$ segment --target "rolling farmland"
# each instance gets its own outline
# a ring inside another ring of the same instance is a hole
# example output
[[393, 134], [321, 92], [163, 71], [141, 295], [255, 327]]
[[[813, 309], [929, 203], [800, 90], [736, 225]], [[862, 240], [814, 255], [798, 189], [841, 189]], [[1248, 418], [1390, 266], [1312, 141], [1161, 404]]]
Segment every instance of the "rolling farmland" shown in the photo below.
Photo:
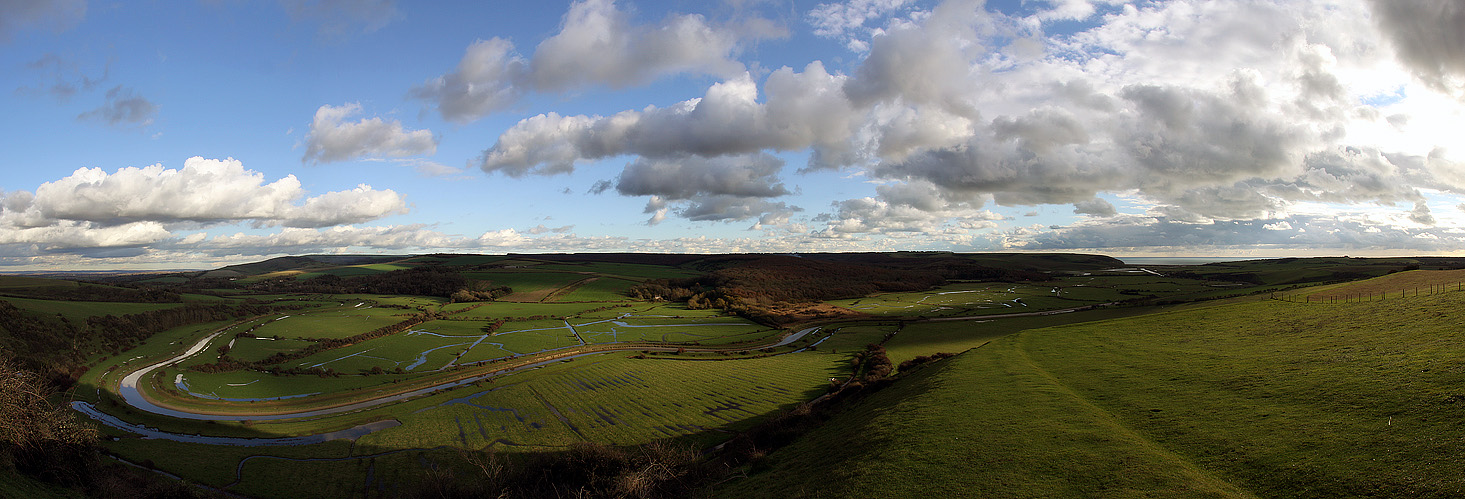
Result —
[[[160, 330], [127, 351], [93, 353], [73, 395], [78, 408], [99, 418], [104, 448], [131, 462], [147, 462], [210, 487], [260, 497], [332, 497], [389, 494], [422, 480], [422, 463], [464, 469], [482, 452], [535, 459], [596, 445], [633, 449], [655, 444], [707, 450], [824, 395], [885, 384], [880, 375], [911, 385], [940, 371], [1010, 387], [1057, 377], [1077, 395], [1105, 392], [1102, 409], [1128, 396], [1106, 387], [1073, 388], [1085, 366], [1118, 362], [1097, 379], [1135, 378], [1166, 370], [1160, 363], [1123, 371], [1115, 355], [1158, 347], [1182, 333], [1159, 327], [1165, 321], [1206, 324], [1206, 309], [1202, 300], [1166, 316], [1161, 305], [1246, 293], [1264, 300], [1278, 285], [1225, 279], [1236, 267], [1094, 268], [1092, 259], [1056, 260], [1060, 266], [1044, 279], [1001, 281], [954, 280], [928, 289], [888, 291], [824, 301], [807, 318], [781, 323], [747, 310], [690, 307], [692, 301], [640, 301], [625, 294], [642, 282], [701, 286], [687, 269], [649, 264], [540, 262], [523, 258], [411, 259], [309, 271], [334, 276], [299, 279], [287, 269], [269, 269], [281, 277], [246, 282], [214, 298], [223, 303], [251, 303], [257, 314]], [[1247, 488], [1214, 477], [1210, 463], [1194, 464], [1184, 448], [1159, 451], [1125, 419], [1095, 423], [1058, 399], [994, 417], [1041, 418], [1046, 411], [1069, 411], [1082, 432], [1127, 431], [1099, 452], [1128, 457], [1143, 470], [1177, 469], [1135, 477], [1187, 491], [1208, 490], [1226, 496]], [[456, 302], [439, 296], [320, 292], [321, 283], [392, 276], [414, 271], [433, 279], [481, 279], [520, 286], [500, 301]], [[787, 469], [768, 475], [756, 464], [752, 478], [726, 485], [733, 495], [785, 487], [798, 475], [833, 465], [798, 443], [769, 463], [789, 463]], [[56, 300], [15, 296], [4, 299], [29, 314], [58, 310], [82, 320], [104, 312], [137, 314], [180, 305], [90, 301], [74, 308]], [[1308, 291], [1314, 293], [1439, 281], [1437, 299], [1445, 300], [1443, 274], [1400, 272], [1375, 280]], [[1074, 359], [1074, 370], [1048, 366], [1039, 378], [1001, 377], [1014, 363], [1013, 344], [1035, 363]], [[880, 392], [867, 402], [923, 410], [936, 396], [900, 392]], [[1297, 276], [1357, 276], [1355, 260], [1340, 274], [1293, 264], [1280, 271], [1263, 260], [1257, 268]], [[962, 403], [1001, 404], [1036, 396], [1035, 392], [1002, 388]], [[1262, 328], [1292, 314], [1320, 313], [1322, 304], [1230, 322]], [[273, 478], [325, 472], [332, 478], [285, 490]], [[961, 354], [958, 360], [939, 362], [940, 368], [917, 367], [934, 354]], [[1114, 469], [1097, 463], [1080, 476], [1105, 477]], [[216, 448], [199, 462], [174, 457]], [[444, 271], [440, 264], [468, 261], [464, 271]], [[875, 352], [891, 366], [882, 371], [871, 367]], [[1185, 342], [1217, 345], [1218, 338], [1199, 336]], [[1045, 432], [1036, 438], [1072, 439], [1072, 434]], [[820, 432], [855, 431], [839, 422]], [[986, 479], [1018, 471], [993, 467]], [[38, 282], [13, 281], [11, 289], [25, 290]], [[1196, 364], [1195, 369], [1222, 371], [1219, 364]], [[1236, 310], [1267, 310], [1266, 301]], [[1153, 384], [1125, 390], [1171, 390]], [[303, 282], [308, 292], [282, 292]], [[1304, 305], [1275, 300], [1273, 308]], [[1112, 336], [1141, 329], [1146, 336]], [[1204, 419], [1192, 414], [1172, 424]]]

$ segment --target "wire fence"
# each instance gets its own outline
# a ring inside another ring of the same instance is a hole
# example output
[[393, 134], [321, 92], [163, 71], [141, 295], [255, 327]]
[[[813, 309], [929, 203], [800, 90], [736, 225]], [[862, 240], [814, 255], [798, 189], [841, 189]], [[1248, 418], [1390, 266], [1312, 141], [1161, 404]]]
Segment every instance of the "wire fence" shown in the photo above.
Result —
[[1439, 283], [1422, 285], [1386, 291], [1345, 293], [1331, 293], [1326, 291], [1309, 294], [1300, 293], [1272, 292], [1270, 299], [1295, 303], [1321, 303], [1325, 304], [1338, 303], [1359, 303], [1402, 299], [1451, 292], [1465, 291], [1465, 280], [1452, 286], [1447, 283]]

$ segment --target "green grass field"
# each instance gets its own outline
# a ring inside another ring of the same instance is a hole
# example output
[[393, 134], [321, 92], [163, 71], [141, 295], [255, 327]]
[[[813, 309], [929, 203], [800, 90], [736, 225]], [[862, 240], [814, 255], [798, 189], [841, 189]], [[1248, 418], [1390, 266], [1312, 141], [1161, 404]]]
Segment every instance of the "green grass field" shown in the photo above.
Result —
[[343, 277], [378, 274], [398, 270], [404, 270], [412, 267], [408, 265], [380, 263], [374, 264], [357, 265], [331, 268], [306, 272], [294, 275], [293, 277], [300, 280], [318, 277], [324, 275], [333, 275]]
[[1331, 305], [1252, 301], [1025, 331], [920, 370], [856, 406], [799, 442], [774, 454], [747, 479], [729, 484], [721, 494], [731, 498], [786, 492], [793, 497], [845, 497], [855, 495], [959, 494], [986, 497], [1455, 497], [1465, 492], [1459, 471], [1465, 460], [1455, 447], [1465, 436], [1465, 372], [1456, 365], [1465, 352], [1465, 336], [1451, 313], [1465, 303], [1465, 292], [1393, 302]]
[[585, 302], [589, 301], [598, 302], [627, 301], [632, 300], [625, 294], [626, 290], [635, 285], [635, 281], [616, 278], [600, 277], [578, 285], [568, 292], [554, 296], [552, 301], [561, 302]]
[[590, 320], [583, 319], [571, 321], [579, 335], [589, 343], [636, 342], [696, 342], [711, 344], [727, 342], [729, 338], [738, 338], [760, 332], [767, 333], [759, 336], [771, 334], [767, 328], [736, 317], [681, 319], [626, 317], [622, 318]]
[[1460, 291], [1465, 282], [1465, 268], [1455, 270], [1414, 270], [1396, 273], [1365, 280], [1351, 282], [1346, 284], [1319, 288], [1309, 288], [1299, 293], [1287, 293], [1298, 295], [1304, 299], [1320, 301], [1335, 300], [1339, 301], [1356, 300], [1386, 300], [1392, 298], [1404, 298], [1416, 295], [1453, 291]]
[[485, 280], [492, 281], [495, 286], [510, 286], [516, 293], [532, 293], [537, 291], [557, 289], [571, 283], [592, 277], [584, 274], [568, 272], [546, 272], [538, 271], [539, 267], [534, 270], [511, 270], [464, 272], [464, 276], [470, 279]]
[[253, 362], [262, 360], [277, 353], [285, 353], [294, 352], [313, 344], [313, 342], [283, 337], [277, 340], [268, 336], [262, 336], [257, 338], [244, 337], [230, 340], [228, 344], [232, 346], [228, 356], [244, 361]]
[[253, 334], [260, 337], [301, 338], [343, 338], [367, 332], [377, 328], [401, 322], [406, 319], [397, 315], [409, 312], [399, 309], [369, 308], [359, 307], [298, 314], [293, 314], [278, 320], [272, 321], [256, 329]]
[[425, 255], [405, 260], [399, 263], [421, 264], [422, 263], [436, 263], [451, 266], [468, 266], [501, 263], [511, 259], [512, 257], [501, 255]]
[[81, 285], [74, 281], [25, 276], [0, 275], [0, 290], [22, 290], [30, 288], [61, 287], [69, 288]]
[[915, 357], [942, 352], [949, 353], [959, 353], [986, 343], [994, 339], [1027, 330], [1066, 324], [1138, 315], [1152, 310], [1129, 308], [1108, 308], [1061, 314], [959, 321], [923, 322], [911, 322], [886, 343], [887, 353], [891, 360], [897, 364]]
[[223, 373], [207, 373], [168, 371], [168, 380], [176, 383], [178, 373], [182, 374], [184, 383], [190, 396], [213, 399], [256, 400], [260, 399], [297, 398], [314, 394], [328, 393], [384, 384], [400, 376], [386, 375], [368, 377], [348, 375], [337, 377], [299, 376], [277, 376], [251, 371], [238, 371]]
[[87, 317], [95, 316], [116, 315], [116, 316], [181, 307], [184, 303], [148, 303], [102, 302], [47, 300], [23, 298], [0, 297], [0, 300], [7, 301], [18, 308], [38, 314], [51, 316], [60, 315], [73, 322], [84, 322]]
[[[453, 318], [474, 319], [545, 316], [554, 317], [569, 317], [578, 316], [590, 310], [618, 304], [612, 303], [525, 303], [501, 302], [487, 302], [482, 306], [455, 316]], [[612, 316], [619, 315], [633, 309], [629, 308], [615, 308], [595, 316]]]
[[1076, 277], [1052, 283], [1025, 283], [1021, 284], [981, 282], [954, 283], [927, 291], [892, 293], [884, 293], [857, 299], [833, 300], [828, 303], [864, 313], [881, 316], [930, 317], [945, 317], [1002, 314], [1069, 308], [1131, 298], [1113, 286], [1115, 279], [1103, 277]]
[[[367, 412], [308, 422], [315, 425], [344, 426], [381, 417], [397, 418], [404, 424], [363, 437], [351, 445], [345, 442], [296, 447], [217, 447], [129, 438], [104, 443], [111, 450], [133, 460], [151, 459], [158, 467], [216, 487], [268, 497], [335, 497], [361, 488], [374, 478], [403, 486], [417, 481], [422, 460], [437, 462], [455, 459], [453, 448], [475, 449], [492, 446], [501, 451], [553, 450], [578, 441], [632, 444], [673, 437], [705, 446], [776, 411], [817, 395], [827, 387], [827, 378], [841, 375], [848, 367], [842, 356], [823, 352], [808, 352], [760, 359], [713, 361], [633, 359], [622, 353], [591, 355]], [[351, 378], [283, 377], [241, 381], [247, 374], [222, 375], [211, 382], [249, 383], [249, 388], [277, 382], [297, 391], [320, 389], [329, 383], [349, 383]], [[196, 430], [218, 433], [302, 431], [301, 422], [246, 425], [191, 423]], [[330, 469], [329, 478], [283, 485], [282, 477]], [[189, 373], [190, 384], [197, 390], [207, 388], [208, 378]], [[414, 457], [408, 462], [397, 462], [382, 456], [401, 453]]]
[[501, 439], [542, 448], [562, 446], [581, 440], [621, 444], [643, 443], [651, 440], [746, 426], [748, 420], [809, 398], [827, 385], [827, 378], [838, 374], [838, 365], [829, 356], [811, 353], [769, 358], [713, 362], [672, 360], [630, 359], [624, 354], [612, 353], [582, 357], [521, 374], [511, 375], [481, 387], [456, 390], [420, 403], [423, 407], [401, 415], [404, 426], [373, 434], [360, 440], [357, 444], [390, 448], [424, 448], [445, 445], [476, 449]]
[[610, 276], [616, 276], [638, 280], [655, 279], [670, 279], [690, 277], [695, 277], [701, 273], [666, 266], [638, 264], [599, 262], [586, 262], [582, 263], [546, 263], [534, 267], [541, 270], [557, 270], [575, 272], [587, 272]]

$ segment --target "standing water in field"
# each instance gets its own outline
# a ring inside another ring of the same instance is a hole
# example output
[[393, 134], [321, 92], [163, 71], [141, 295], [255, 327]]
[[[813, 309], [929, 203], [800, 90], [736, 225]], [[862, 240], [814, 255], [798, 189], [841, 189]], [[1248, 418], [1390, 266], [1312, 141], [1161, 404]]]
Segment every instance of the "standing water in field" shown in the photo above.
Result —
[[319, 434], [293, 437], [265, 438], [221, 437], [171, 433], [148, 427], [123, 421], [116, 417], [101, 411], [91, 404], [79, 401], [71, 402], [72, 408], [107, 426], [140, 435], [145, 439], [158, 439], [190, 443], [235, 446], [292, 446], [316, 444], [339, 439], [353, 439], [381, 430], [398, 426], [400, 422], [393, 420], [381, 421], [360, 425], [349, 429]]

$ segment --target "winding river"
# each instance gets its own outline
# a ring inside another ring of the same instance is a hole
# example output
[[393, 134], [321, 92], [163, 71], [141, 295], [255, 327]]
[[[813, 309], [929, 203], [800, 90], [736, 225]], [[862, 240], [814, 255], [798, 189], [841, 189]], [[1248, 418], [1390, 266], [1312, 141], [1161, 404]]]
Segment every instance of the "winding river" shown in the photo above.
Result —
[[[157, 405], [144, 396], [139, 387], [140, 383], [158, 369], [183, 361], [206, 350], [212, 342], [231, 328], [225, 328], [204, 337], [178, 355], [140, 368], [125, 375], [119, 383], [118, 393], [127, 404], [139, 410], [154, 414], [195, 421], [261, 421], [316, 417], [364, 410], [470, 384], [484, 380], [590, 355], [620, 351], [647, 350], [645, 346], [607, 349], [561, 357], [496, 371], [419, 389], [329, 408], [272, 414], [244, 414], [175, 409]], [[233, 446], [288, 446], [316, 444], [338, 439], [353, 439], [381, 430], [401, 425], [397, 420], [380, 421], [361, 425], [349, 429], [304, 436], [269, 438], [221, 437], [167, 432], [126, 421], [102, 411], [89, 402], [73, 401], [71, 407], [104, 425], [137, 434], [147, 439], [164, 439], [183, 442]], [[776, 347], [788, 345], [820, 330], [817, 326], [798, 331], [769, 346]]]

